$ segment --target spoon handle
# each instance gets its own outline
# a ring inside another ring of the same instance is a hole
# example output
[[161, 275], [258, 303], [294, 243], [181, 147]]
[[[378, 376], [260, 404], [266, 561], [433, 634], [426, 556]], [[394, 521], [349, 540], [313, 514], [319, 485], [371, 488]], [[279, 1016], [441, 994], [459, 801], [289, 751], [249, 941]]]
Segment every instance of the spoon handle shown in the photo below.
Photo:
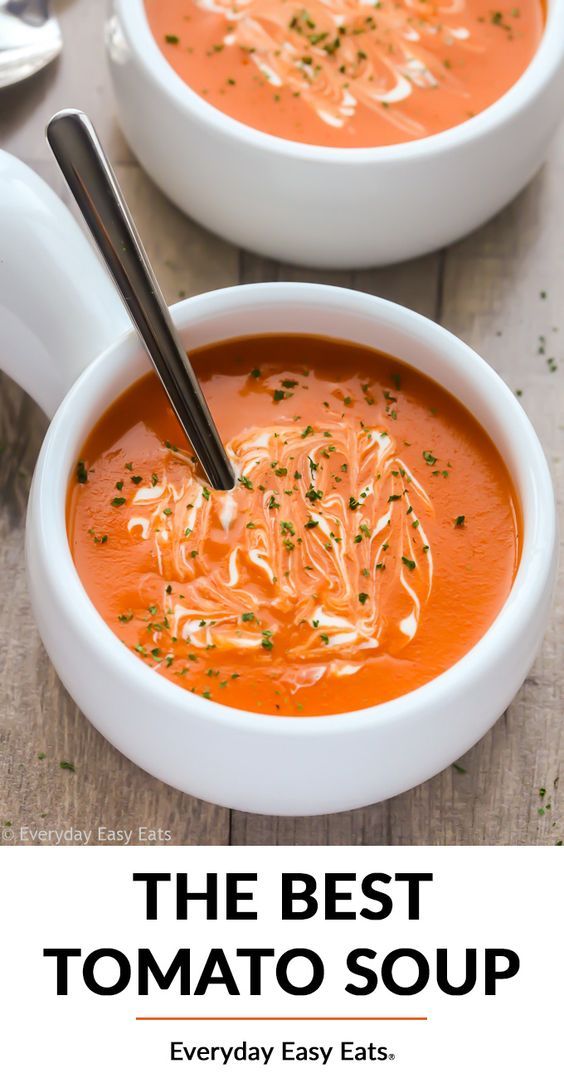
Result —
[[47, 127], [47, 139], [98, 248], [114, 280], [148, 354], [155, 367], [179, 421], [197, 456], [210, 483], [214, 488], [226, 490], [233, 488], [236, 479], [195, 374], [180, 341], [161, 291], [112, 169], [88, 117], [78, 110], [64, 110], [53, 117]]

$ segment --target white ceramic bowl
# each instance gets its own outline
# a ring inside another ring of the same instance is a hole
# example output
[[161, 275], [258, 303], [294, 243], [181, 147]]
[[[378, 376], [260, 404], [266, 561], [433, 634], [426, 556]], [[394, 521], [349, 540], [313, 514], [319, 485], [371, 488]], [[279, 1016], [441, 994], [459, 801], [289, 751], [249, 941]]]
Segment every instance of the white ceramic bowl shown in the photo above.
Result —
[[526, 185], [544, 161], [553, 134], [564, 113], [564, 0], [548, 0], [548, 22], [540, 47], [524, 75], [501, 99], [477, 116], [448, 131], [418, 141], [382, 148], [336, 149], [312, 146], [273, 137], [240, 123], [213, 107], [186, 85], [166, 61], [148, 27], [143, 0], [112, 0], [112, 13], [107, 26], [108, 53], [120, 123], [133, 150], [148, 173], [179, 207], [210, 229], [241, 246], [283, 261], [325, 267], [357, 268], [409, 259], [457, 240], [496, 213]]
[[[148, 367], [133, 331], [124, 333], [125, 317], [103, 271], [66, 209], [32, 172], [0, 153], [0, 355], [9, 371], [50, 413], [61, 399], [45, 440], [34, 477], [28, 517], [27, 560], [31, 597], [40, 633], [60, 677], [82, 710], [106, 737], [137, 764], [168, 783], [199, 797], [247, 811], [294, 815], [346, 810], [389, 797], [430, 777], [458, 757], [480, 738], [510, 703], [530, 667], [547, 623], [555, 571], [556, 545], [553, 491], [545, 458], [530, 422], [508, 388], [479, 356], [440, 326], [402, 307], [362, 293], [310, 284], [260, 284], [227, 289], [185, 300], [173, 307], [173, 316], [188, 348], [239, 335], [284, 332], [324, 334], [383, 349], [423, 371], [460, 399], [486, 428], [504, 457], [518, 492], [524, 516], [523, 552], [516, 580], [503, 610], [478, 644], [448, 671], [417, 690], [390, 702], [348, 714], [295, 719], [249, 713], [199, 698], [153, 672], [122, 645], [91, 604], [74, 567], [65, 529], [65, 494], [85, 437], [110, 402]], [[73, 377], [92, 359], [73, 385]]]

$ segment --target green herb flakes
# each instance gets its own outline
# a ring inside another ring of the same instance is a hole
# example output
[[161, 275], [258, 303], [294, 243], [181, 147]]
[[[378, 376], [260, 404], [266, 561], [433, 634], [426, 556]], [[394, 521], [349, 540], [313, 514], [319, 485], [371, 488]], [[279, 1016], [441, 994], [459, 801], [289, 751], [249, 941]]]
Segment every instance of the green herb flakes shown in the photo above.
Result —
[[84, 461], [79, 460], [76, 466], [76, 479], [79, 484], [85, 484], [88, 480], [88, 476], [86, 467]]

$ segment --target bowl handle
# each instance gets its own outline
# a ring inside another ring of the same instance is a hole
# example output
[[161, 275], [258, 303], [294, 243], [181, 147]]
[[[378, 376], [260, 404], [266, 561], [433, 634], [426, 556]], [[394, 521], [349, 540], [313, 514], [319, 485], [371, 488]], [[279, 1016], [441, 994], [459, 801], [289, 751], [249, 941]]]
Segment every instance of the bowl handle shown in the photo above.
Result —
[[68, 210], [47, 184], [29, 168], [11, 155], [0, 150], [0, 367], [34, 398], [50, 418], [69, 388], [84, 368], [113, 342], [131, 328], [127, 314], [107, 274], [90, 244]]

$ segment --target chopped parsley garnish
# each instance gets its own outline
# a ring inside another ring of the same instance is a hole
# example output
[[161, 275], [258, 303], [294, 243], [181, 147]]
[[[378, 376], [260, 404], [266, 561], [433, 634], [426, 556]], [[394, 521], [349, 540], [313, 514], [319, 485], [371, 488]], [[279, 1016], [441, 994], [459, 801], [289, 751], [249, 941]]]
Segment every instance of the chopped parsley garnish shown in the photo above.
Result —
[[254, 488], [253, 483], [245, 476], [241, 476], [238, 481], [241, 485], [247, 489], [252, 491]]
[[79, 484], [85, 484], [88, 480], [88, 476], [86, 467], [84, 461], [79, 460], [76, 467], [76, 479]]
[[109, 535], [105, 534], [99, 537], [96, 535], [93, 529], [89, 529], [88, 533], [92, 538], [94, 543], [98, 545], [100, 544], [102, 545], [108, 543], [108, 536]]
[[464, 515], [460, 515], [456, 517], [454, 522], [454, 526], [458, 528], [464, 526], [465, 522], [465, 517]]
[[111, 504], [114, 507], [119, 507], [125, 504], [127, 500], [123, 497], [116, 497], [112, 499]]
[[369, 600], [369, 595], [366, 593], [359, 593], [358, 595], [358, 599], [362, 606], [363, 605], [367, 602], [368, 598]]
[[407, 567], [411, 571], [413, 571], [416, 567], [416, 563], [412, 560], [406, 557], [407, 556], [402, 556], [402, 561]]

